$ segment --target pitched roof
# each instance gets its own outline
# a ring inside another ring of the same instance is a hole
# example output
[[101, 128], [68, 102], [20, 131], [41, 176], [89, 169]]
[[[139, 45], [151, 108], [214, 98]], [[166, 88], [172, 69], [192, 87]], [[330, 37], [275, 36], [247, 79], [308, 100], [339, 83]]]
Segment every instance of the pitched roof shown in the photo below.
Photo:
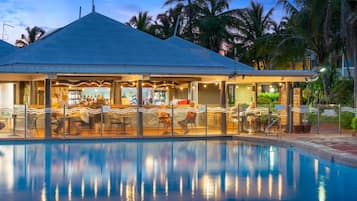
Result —
[[[148, 71], [157, 67], [171, 67], [179, 69], [180, 67], [192, 69], [192, 73], [204, 71], [208, 68], [213, 68], [218, 72], [226, 74], [228, 69], [224, 67], [225, 63], [215, 59], [211, 59], [209, 55], [205, 54], [193, 54], [177, 46], [135, 29], [98, 13], [93, 12], [79, 19], [64, 27], [57, 30], [35, 43], [0, 60], [0, 71], [4, 71], [5, 67], [11, 65], [13, 71], [33, 71], [40, 72], [51, 71], [55, 73], [64, 71], [64, 68], [53, 68], [57, 66], [76, 66], [75, 68], [67, 71], [82, 72], [93, 70], [93, 73], [98, 73], [101, 69], [113, 73], [135, 72], [141, 68]], [[85, 67], [90, 65], [95, 69], [89, 68]], [[177, 72], [165, 72], [168, 73], [179, 73]], [[168, 69], [163, 69], [163, 71], [168, 71]], [[26, 66], [30, 66], [26, 70]]]
[[2, 40], [0, 40], [0, 58], [5, 56], [11, 53], [16, 50], [16, 47]]
[[214, 61], [221, 64], [226, 67], [234, 71], [234, 70], [239, 71], [251, 70], [255, 70], [254, 68], [242, 63], [234, 61], [234, 60], [227, 57], [221, 55], [213, 51], [188, 41], [176, 36], [174, 36], [167, 39], [166, 40], [166, 41], [179, 47], [185, 50], [186, 51], [199, 56], [200, 55], [206, 57], [206, 58]]

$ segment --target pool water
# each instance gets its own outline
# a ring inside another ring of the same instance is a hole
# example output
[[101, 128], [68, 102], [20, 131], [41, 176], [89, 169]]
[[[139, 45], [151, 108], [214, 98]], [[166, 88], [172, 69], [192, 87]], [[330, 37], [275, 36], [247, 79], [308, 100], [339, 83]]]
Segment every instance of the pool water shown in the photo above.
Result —
[[352, 200], [357, 200], [357, 169], [336, 164], [307, 155], [292, 149], [274, 146], [249, 144], [236, 141], [149, 141], [87, 142], [28, 144], [11, 145], [7, 144], [0, 144], [0, 200], [8, 201], [32, 200], [36, 201], [99, 200], [122, 200], [126, 201], [135, 200], [272, 200], [301, 200], [305, 201]]

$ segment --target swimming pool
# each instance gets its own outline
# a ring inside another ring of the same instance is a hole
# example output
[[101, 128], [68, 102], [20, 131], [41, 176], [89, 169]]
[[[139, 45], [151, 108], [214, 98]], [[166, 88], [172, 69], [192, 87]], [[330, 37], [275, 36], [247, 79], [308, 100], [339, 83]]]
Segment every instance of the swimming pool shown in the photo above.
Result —
[[69, 200], [181, 200], [301, 200], [308, 201], [347, 200], [357, 200], [357, 194], [355, 181], [357, 177], [357, 169], [351, 168], [315, 158], [292, 149], [274, 146], [249, 144], [236, 141], [153, 141], [83, 142], [61, 143], [25, 144], [10, 145], [6, 144], [0, 144], [0, 199], [13, 201], [28, 200], [48, 201]]

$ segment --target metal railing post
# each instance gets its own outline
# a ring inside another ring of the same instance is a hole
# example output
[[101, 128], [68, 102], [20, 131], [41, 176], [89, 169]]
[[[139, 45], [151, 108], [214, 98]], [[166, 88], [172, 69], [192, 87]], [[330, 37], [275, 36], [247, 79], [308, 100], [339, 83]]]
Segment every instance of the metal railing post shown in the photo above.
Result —
[[27, 134], [28, 122], [27, 109], [28, 107], [26, 103], [24, 106], [24, 139], [28, 138], [27, 137]]
[[101, 107], [101, 108], [100, 123], [101, 121], [100, 126], [100, 134], [102, 138], [103, 135], [103, 125], [104, 119], [103, 108], [103, 104]]
[[320, 132], [320, 104], [318, 104], [317, 107], [317, 134], [321, 133]]
[[339, 103], [338, 108], [338, 116], [339, 114], [338, 119], [338, 130], [339, 134], [343, 134], [341, 132], [341, 106]]
[[291, 134], [292, 132], [292, 107], [289, 103], [288, 108], [289, 108], [288, 111], [288, 133]]
[[240, 135], [240, 125], [241, 127], [240, 120], [240, 105], [238, 102], [237, 115], [237, 134]]
[[174, 106], [172, 103], [171, 108], [171, 137], [175, 136], [174, 135]]
[[[267, 125], [270, 126], [271, 122], [271, 118], [270, 109], [270, 105], [268, 105], [268, 109], [267, 120]], [[269, 127], [268, 129], [270, 129]]]
[[63, 133], [65, 139], [67, 134], [66, 119], [66, 104], [63, 104]]
[[205, 122], [206, 120], [205, 125], [205, 134], [207, 137], [208, 133], [208, 106], [206, 103], [205, 108]]

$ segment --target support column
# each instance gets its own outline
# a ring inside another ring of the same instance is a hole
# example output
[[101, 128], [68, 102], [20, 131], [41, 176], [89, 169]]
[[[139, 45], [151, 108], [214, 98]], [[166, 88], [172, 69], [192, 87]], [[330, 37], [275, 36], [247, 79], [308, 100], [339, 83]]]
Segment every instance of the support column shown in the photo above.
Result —
[[[291, 108], [293, 106], [293, 91], [292, 84], [293, 83], [289, 82], [287, 84], [287, 108], [286, 106], [287, 112], [287, 126], [286, 130], [287, 128], [288, 133], [292, 133], [293, 116], [292, 115]], [[288, 106], [292, 106], [290, 107]]]
[[253, 101], [254, 107], [257, 107], [257, 103], [258, 91], [258, 87], [257, 83], [253, 83], [252, 86], [253, 97]]
[[36, 81], [30, 81], [30, 104], [35, 105], [37, 104], [37, 90]]
[[[221, 87], [220, 94], [220, 103], [221, 107], [225, 109], [226, 107], [226, 83], [225, 81], [221, 81], [220, 86]], [[227, 113], [223, 112], [221, 114], [222, 119], [221, 117], [221, 133], [225, 135], [227, 132], [226, 118], [226, 114]]]
[[45, 79], [45, 114], [45, 136], [46, 138], [50, 138], [51, 136], [51, 80], [49, 79]]
[[113, 92], [112, 91], [112, 96], [113, 104], [121, 104], [121, 84], [117, 82], [113, 82], [112, 90]]
[[[142, 80], [138, 80], [137, 85], [137, 107], [140, 108], [142, 107], [143, 100], [142, 93]], [[143, 136], [143, 113], [138, 111], [137, 116], [137, 132], [138, 136]]]

